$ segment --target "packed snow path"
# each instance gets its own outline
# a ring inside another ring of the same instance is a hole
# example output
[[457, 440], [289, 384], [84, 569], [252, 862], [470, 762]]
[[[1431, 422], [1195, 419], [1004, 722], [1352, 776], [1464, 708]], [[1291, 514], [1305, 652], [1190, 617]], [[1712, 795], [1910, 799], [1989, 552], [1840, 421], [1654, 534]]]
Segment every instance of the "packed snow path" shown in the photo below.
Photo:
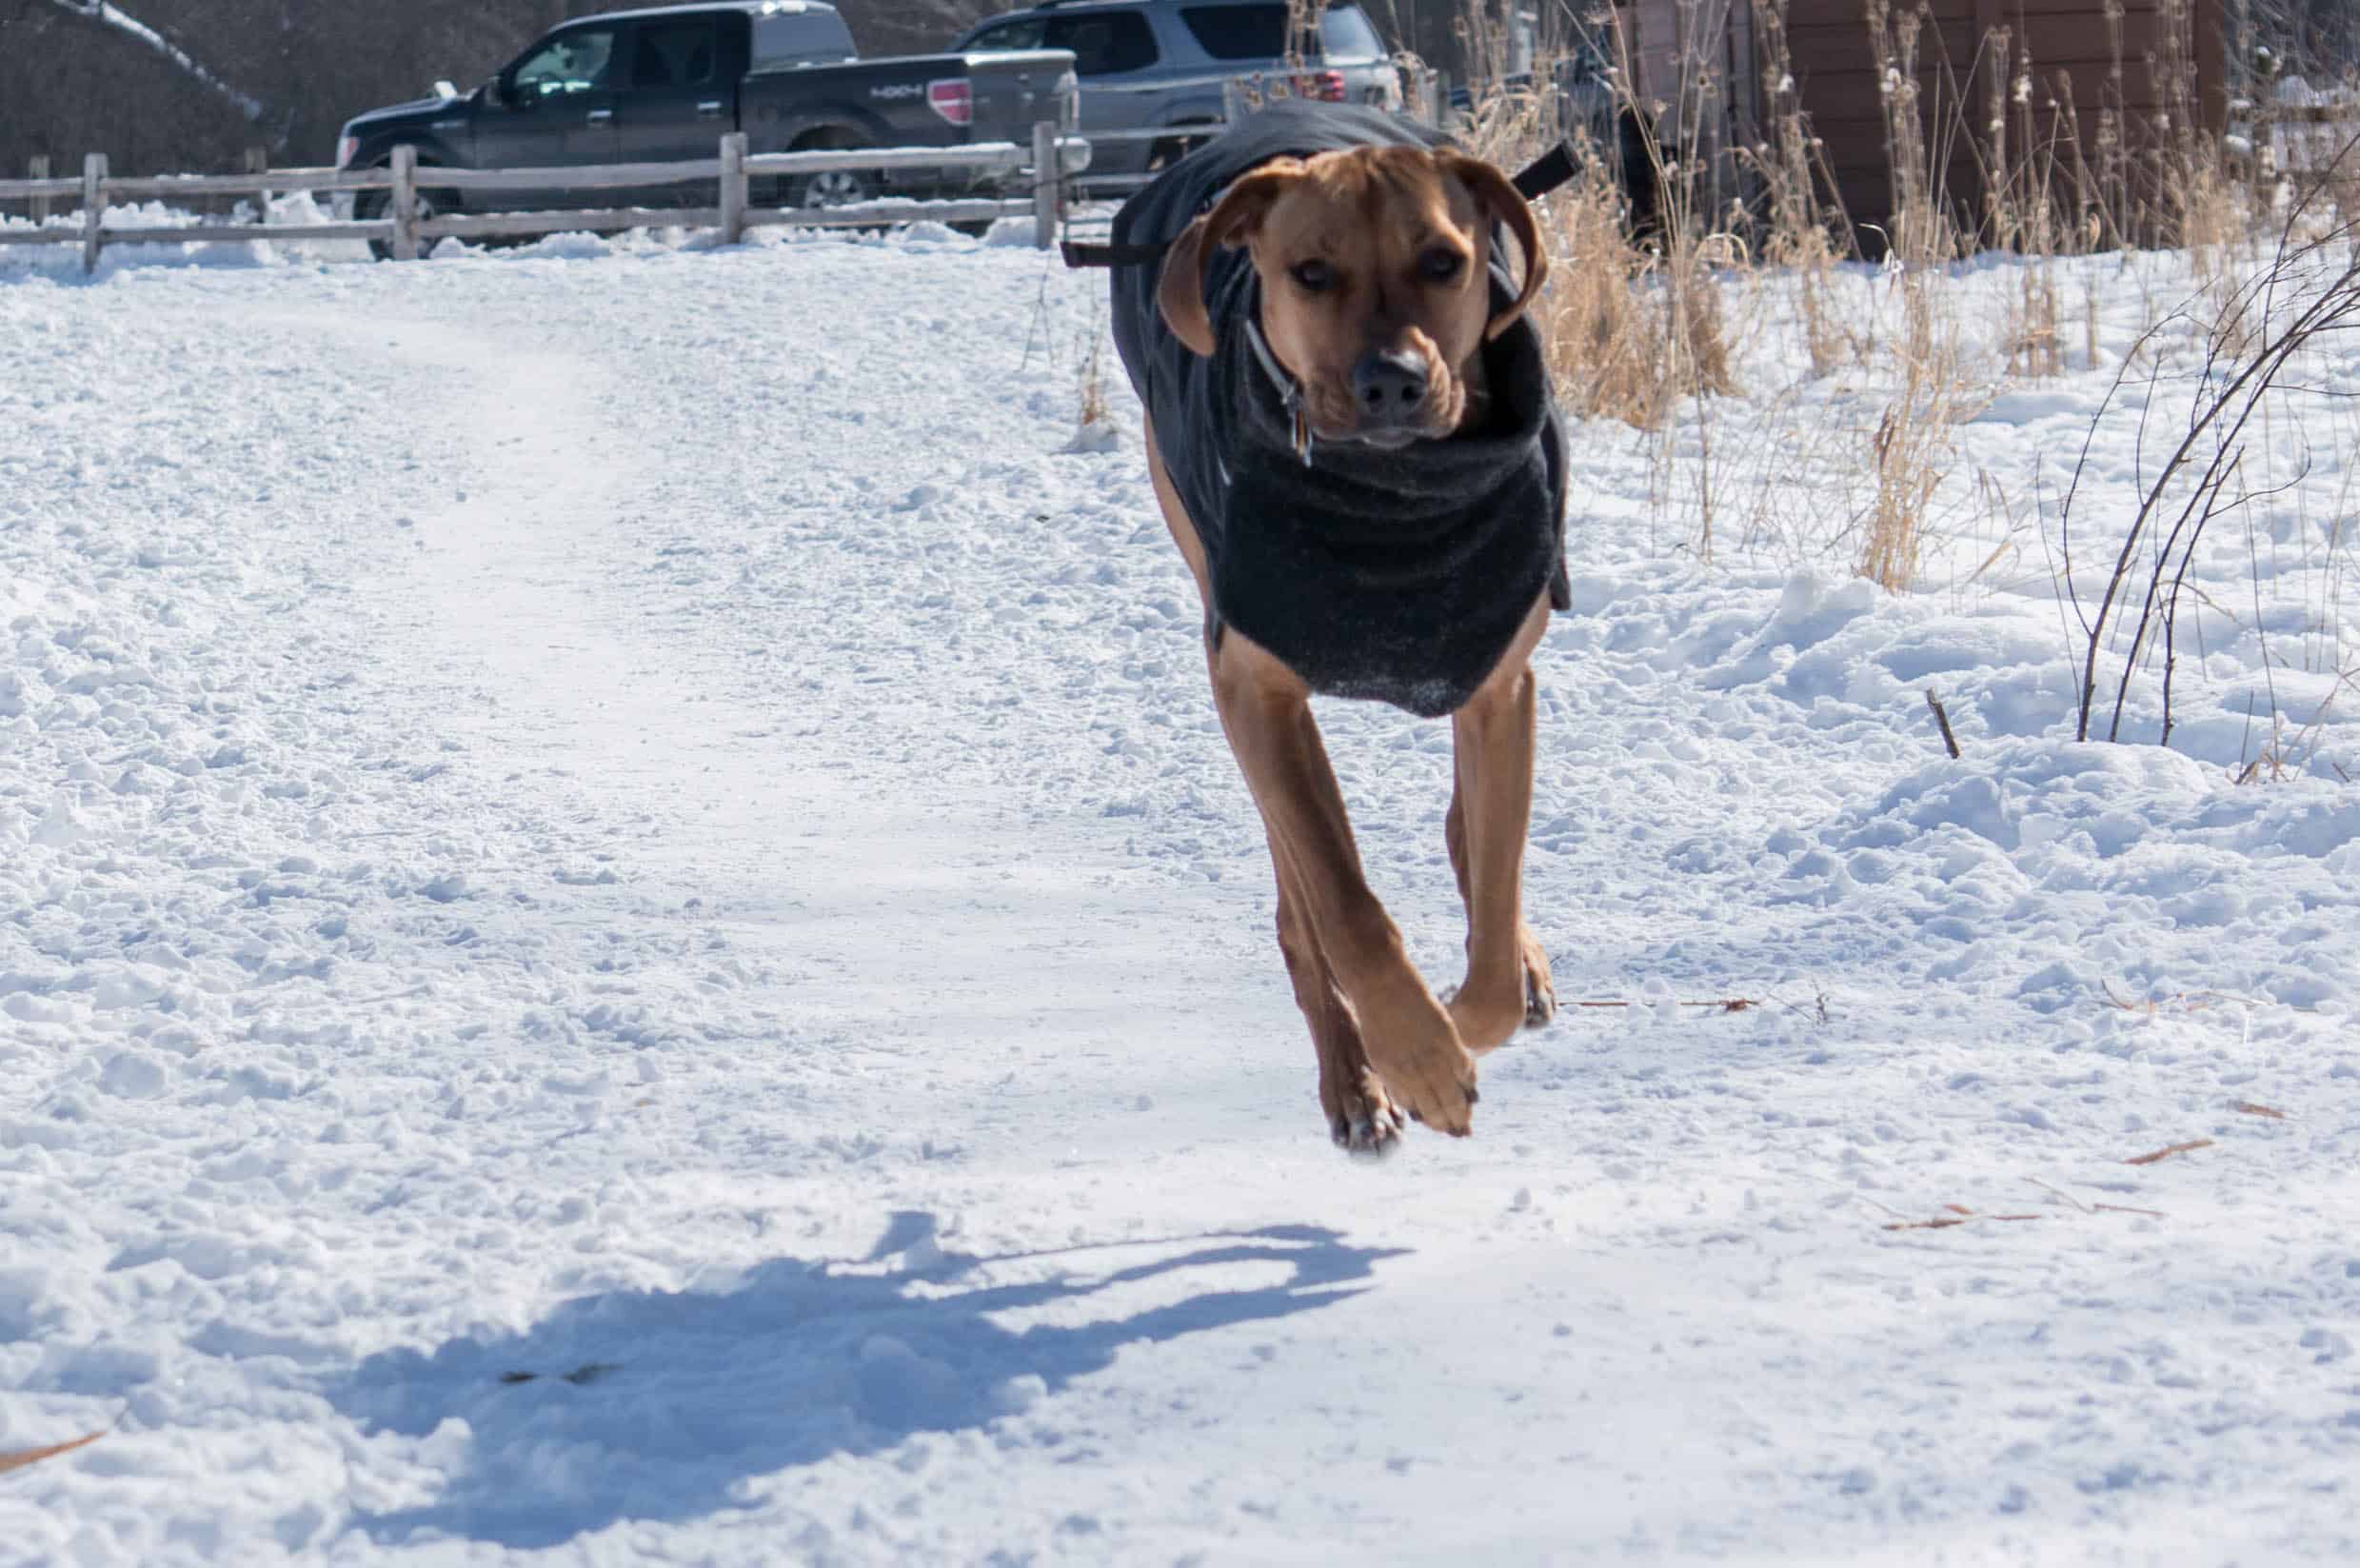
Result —
[[[2360, 797], [2329, 779], [2233, 790], [2211, 757], [2228, 718], [2190, 720], [2198, 756], [2060, 743], [2068, 680], [2047, 604], [1892, 601], [1830, 570], [1698, 569], [1650, 544], [1644, 454], [1616, 427], [1585, 432], [1574, 609], [1543, 650], [1542, 767], [1527, 898], [1569, 1005], [1557, 1025], [1487, 1060], [1477, 1136], [1358, 1164], [1329, 1148], [1278, 952], [1263, 841], [1210, 712], [1189, 586], [1154, 509], [1121, 387], [1115, 449], [1071, 437], [1097, 288], [1029, 253], [922, 237], [692, 254], [497, 256], [418, 266], [117, 270], [91, 287], [0, 287], [0, 1453], [109, 1429], [77, 1453], [0, 1477], [0, 1563], [627, 1562], [2349, 1561], [2360, 1548], [2360, 1062], [2350, 1014], [2360, 965]], [[1442, 842], [1448, 727], [1340, 706], [1325, 714], [1366, 857], [1430, 977], [1450, 981], [1460, 929]], [[1942, 685], [1970, 754], [1943, 758], [1916, 691]]]

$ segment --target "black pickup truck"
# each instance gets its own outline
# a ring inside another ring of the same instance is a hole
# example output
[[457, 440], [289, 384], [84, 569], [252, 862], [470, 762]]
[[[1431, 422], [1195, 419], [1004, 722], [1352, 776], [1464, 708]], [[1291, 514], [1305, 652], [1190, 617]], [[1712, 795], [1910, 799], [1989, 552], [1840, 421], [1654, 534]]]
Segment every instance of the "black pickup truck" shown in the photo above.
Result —
[[[711, 159], [723, 132], [744, 130], [752, 152], [1027, 141], [1038, 120], [1073, 128], [1079, 99], [1071, 51], [905, 56], [862, 61], [840, 13], [823, 0], [724, 0], [583, 17], [554, 28], [471, 93], [438, 86], [437, 97], [365, 113], [345, 124], [338, 149], [338, 169], [383, 166], [399, 144], [415, 146], [419, 164], [468, 169], [541, 168]], [[1012, 176], [954, 170], [832, 171], [754, 186], [754, 204], [826, 206], [867, 200], [883, 193], [957, 194], [1006, 183]], [[600, 204], [664, 206], [709, 200], [709, 186], [677, 184], [600, 193]], [[566, 205], [546, 189], [534, 192], [469, 191], [466, 204], [489, 212]], [[427, 188], [420, 202], [447, 212], [461, 206], [457, 191]], [[387, 200], [384, 191], [361, 192], [356, 215], [377, 217]]]

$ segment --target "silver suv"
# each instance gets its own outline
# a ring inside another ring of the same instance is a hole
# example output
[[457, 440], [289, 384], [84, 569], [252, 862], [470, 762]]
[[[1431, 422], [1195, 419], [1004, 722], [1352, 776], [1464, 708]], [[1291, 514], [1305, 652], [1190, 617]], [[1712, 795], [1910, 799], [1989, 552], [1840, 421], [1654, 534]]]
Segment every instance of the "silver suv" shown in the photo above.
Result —
[[[1051, 49], [1072, 50], [1080, 82], [1081, 134], [1167, 127], [1218, 126], [1225, 119], [1224, 86], [1232, 78], [1288, 79], [1296, 95], [1398, 109], [1402, 101], [1400, 78], [1376, 30], [1358, 5], [1339, 0], [1319, 13], [1319, 39], [1299, 71], [1286, 63], [1288, 6], [1281, 0], [1053, 0], [1030, 9], [991, 18], [970, 30], [951, 47], [960, 53]], [[1189, 137], [1101, 143], [1093, 149], [1090, 176], [1132, 175], [1162, 166], [1194, 143]]]

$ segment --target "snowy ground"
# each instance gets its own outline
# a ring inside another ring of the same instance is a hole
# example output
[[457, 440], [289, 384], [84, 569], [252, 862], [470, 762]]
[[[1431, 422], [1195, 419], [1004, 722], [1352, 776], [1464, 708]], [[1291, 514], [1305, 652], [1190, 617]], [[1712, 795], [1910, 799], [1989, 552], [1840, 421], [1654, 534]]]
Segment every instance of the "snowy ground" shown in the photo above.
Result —
[[[2253, 540], [2226, 533], [2173, 749], [2072, 744], [2067, 648], [2035, 533], [2018, 569], [1898, 600], [1761, 540], [1701, 566], [1630, 431], [1582, 430], [1572, 611], [1548, 639], [1529, 903], [1567, 1000], [1605, 1001], [1486, 1061], [1477, 1137], [1357, 1164], [1329, 1148], [1281, 964], [1261, 834], [1210, 715], [1188, 583], [1154, 510], [1123, 387], [1115, 444], [1071, 439], [1098, 288], [1029, 251], [925, 235], [694, 252], [570, 243], [415, 266], [110, 264], [94, 285], [0, 272], [0, 1453], [107, 1429], [89, 1447], [0, 1477], [0, 1563], [351, 1562], [2349, 1562], [2360, 1554], [2360, 790], [2331, 564], [2350, 444], [2323, 435], [2266, 605]], [[1430, 975], [1448, 981], [1459, 932], [1442, 841], [1447, 727], [1336, 707], [1328, 725], [1372, 868]], [[2084, 372], [2009, 392], [1961, 436], [2014, 493], [2077, 446], [2107, 377]], [[2235, 786], [2261, 689], [2310, 729], [2280, 782]], [[1854, 393], [1798, 383], [1742, 407], [1824, 427]], [[1919, 692], [1943, 690], [1966, 757], [1943, 755]], [[1783, 517], [1848, 506], [1795, 478]]]

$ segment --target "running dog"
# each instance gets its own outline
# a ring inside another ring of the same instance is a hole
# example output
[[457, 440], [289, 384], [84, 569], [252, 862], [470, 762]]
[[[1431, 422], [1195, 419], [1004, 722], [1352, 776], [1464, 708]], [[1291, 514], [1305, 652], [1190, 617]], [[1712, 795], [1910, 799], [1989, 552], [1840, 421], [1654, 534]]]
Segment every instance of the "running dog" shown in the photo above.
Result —
[[[1146, 453], [1156, 497], [1203, 601], [1211, 687], [1227, 738], [1261, 815], [1277, 877], [1279, 944], [1319, 1057], [1319, 1096], [1337, 1143], [1356, 1152], [1384, 1152], [1412, 1120], [1464, 1137], [1477, 1101], [1476, 1059], [1556, 1012], [1549, 959], [1521, 915], [1522, 863], [1533, 794], [1536, 701], [1530, 660], [1554, 609], [1565, 608], [1563, 443], [1528, 308], [1548, 272], [1538, 227], [1526, 202], [1501, 171], [1379, 111], [1290, 101], [1271, 107], [1189, 155], [1127, 203], [1115, 223], [1113, 312], [1118, 347], [1147, 413]], [[1453, 724], [1456, 770], [1445, 838], [1468, 921], [1464, 980], [1438, 998], [1408, 959], [1400, 934], [1370, 888], [1309, 701], [1314, 694], [1377, 700]], [[1497, 231], [1513, 236], [1523, 272], [1517, 282]]]

